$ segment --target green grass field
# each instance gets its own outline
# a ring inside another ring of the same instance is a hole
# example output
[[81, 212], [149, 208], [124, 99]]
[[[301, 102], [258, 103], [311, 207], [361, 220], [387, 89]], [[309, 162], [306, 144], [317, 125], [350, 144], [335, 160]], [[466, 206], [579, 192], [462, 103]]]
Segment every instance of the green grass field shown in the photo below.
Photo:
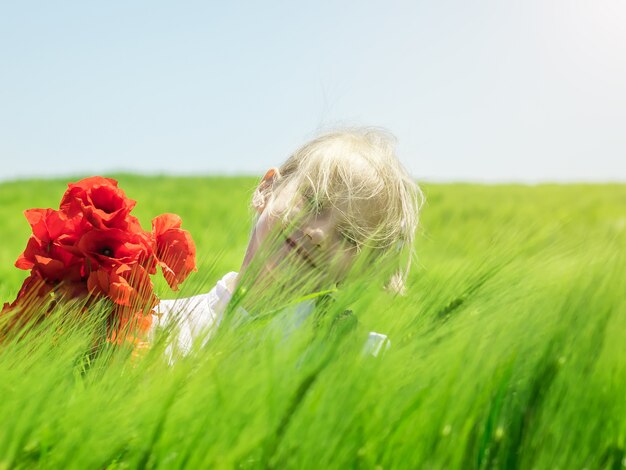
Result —
[[[336, 328], [326, 336], [308, 322], [288, 337], [270, 321], [224, 329], [203, 348], [170, 367], [163, 358], [162, 344], [156, 344], [147, 356], [133, 366], [125, 351], [107, 351], [86, 365], [91, 324], [53, 317], [48, 328], [33, 330], [20, 340], [0, 344], [0, 469], [19, 468], [466, 468], [626, 468], [626, 185], [512, 185], [424, 184], [426, 197], [407, 297], [392, 297], [372, 283], [357, 283], [337, 293], [336, 312], [349, 307], [358, 319], [358, 328]], [[249, 178], [184, 178], [114, 175], [129, 197], [139, 201], [134, 212], [148, 229], [151, 218], [163, 212], [177, 212], [197, 243], [199, 268], [176, 295], [161, 281], [155, 287], [162, 298], [207, 292], [224, 273], [239, 269], [253, 218], [247, 203], [256, 180]], [[57, 207], [68, 180], [32, 181], [0, 183], [0, 302], [13, 300], [26, 274], [12, 266], [31, 232], [21, 211], [35, 207]], [[362, 331], [386, 332], [392, 346], [379, 358], [362, 354]]]

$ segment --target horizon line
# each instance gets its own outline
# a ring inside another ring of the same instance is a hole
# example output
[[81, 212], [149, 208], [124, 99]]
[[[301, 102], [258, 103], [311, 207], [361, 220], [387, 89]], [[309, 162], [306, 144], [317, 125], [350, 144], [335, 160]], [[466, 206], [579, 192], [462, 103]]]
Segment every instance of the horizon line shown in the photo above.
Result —
[[[201, 178], [261, 178], [261, 174], [254, 172], [198, 172], [194, 173], [186, 172], [175, 172], [157, 171], [141, 172], [129, 170], [115, 170], [95, 173], [81, 172], [42, 175], [34, 174], [21, 174], [9, 176], [0, 176], [0, 184], [6, 184], [33, 181], [46, 181], [65, 180], [69, 182], [92, 176], [112, 177], [123, 176], [154, 178], [163, 177], [196, 179]], [[526, 178], [514, 178], [508, 177], [492, 178], [439, 177], [425, 176], [412, 176], [420, 184], [467, 184], [490, 185], [539, 185], [546, 184], [569, 185], [591, 184], [598, 185], [606, 184], [611, 185], [619, 185], [626, 184], [626, 178], [596, 178], [582, 179], [566, 178], [562, 179], [550, 177]]]

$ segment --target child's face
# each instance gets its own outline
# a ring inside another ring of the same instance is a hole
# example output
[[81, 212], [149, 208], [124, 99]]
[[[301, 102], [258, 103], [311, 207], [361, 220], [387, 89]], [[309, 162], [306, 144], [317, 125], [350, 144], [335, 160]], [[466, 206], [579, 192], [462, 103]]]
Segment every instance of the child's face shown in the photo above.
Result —
[[[331, 286], [342, 280], [347, 274], [354, 262], [358, 252], [356, 245], [350, 238], [350, 234], [346, 232], [346, 226], [341, 207], [312, 207], [312, 201], [308, 201], [294, 184], [288, 184], [269, 196], [266, 202], [262, 207], [251, 237], [242, 270], [246, 267], [255, 256], [260, 256], [262, 277], [280, 282], [296, 283], [303, 279], [315, 279], [316, 288], [323, 288]], [[365, 217], [373, 212], [365, 200], [359, 213]], [[285, 213], [289, 213], [287, 224], [283, 221]], [[300, 279], [292, 279], [295, 271]]]

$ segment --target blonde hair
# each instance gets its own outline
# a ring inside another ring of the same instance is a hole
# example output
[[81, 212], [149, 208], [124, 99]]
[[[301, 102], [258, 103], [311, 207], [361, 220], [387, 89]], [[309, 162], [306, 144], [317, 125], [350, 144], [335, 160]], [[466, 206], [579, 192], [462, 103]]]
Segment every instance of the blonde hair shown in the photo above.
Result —
[[[382, 128], [358, 127], [338, 130], [322, 134], [297, 150], [279, 168], [279, 174], [269, 190], [278, 191], [287, 184], [293, 184], [302, 191], [309, 192], [308, 196], [337, 208], [341, 200], [342, 213], [355, 241], [378, 254], [390, 253], [402, 258], [401, 252], [409, 253], [406, 264], [397, 271], [387, 284], [388, 289], [402, 294], [414, 252], [413, 248], [419, 213], [424, 199], [421, 191], [396, 156], [396, 138]], [[376, 222], [373, 227], [358, 210], [355, 201], [372, 201], [368, 208], [368, 214], [375, 217]]]

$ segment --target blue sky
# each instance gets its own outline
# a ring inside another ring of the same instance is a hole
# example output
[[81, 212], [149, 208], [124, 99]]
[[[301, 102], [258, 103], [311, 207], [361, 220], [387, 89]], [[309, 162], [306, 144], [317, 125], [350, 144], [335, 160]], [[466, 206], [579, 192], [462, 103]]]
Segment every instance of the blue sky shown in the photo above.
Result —
[[0, 179], [33, 176], [96, 174], [120, 170], [147, 173], [190, 174], [258, 174], [279, 163], [320, 129], [357, 124], [385, 126], [399, 138], [399, 156], [419, 180], [524, 181], [626, 181], [626, 1], [620, 0], [435, 1], [207, 2], [114, 1], [104, 2], [3, 2], [0, 15]]

